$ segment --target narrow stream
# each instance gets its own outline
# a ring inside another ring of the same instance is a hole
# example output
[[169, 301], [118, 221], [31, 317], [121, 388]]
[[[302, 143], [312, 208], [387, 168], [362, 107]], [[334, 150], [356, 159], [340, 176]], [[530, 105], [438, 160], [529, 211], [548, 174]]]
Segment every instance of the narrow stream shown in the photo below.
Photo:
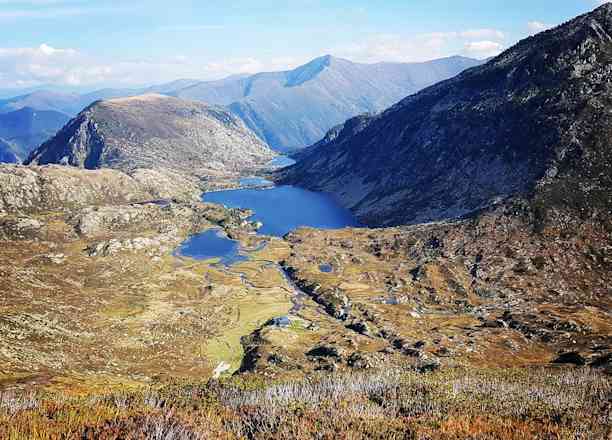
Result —
[[[311, 227], [321, 229], [335, 229], [360, 226], [352, 213], [341, 206], [328, 194], [314, 192], [291, 186], [275, 186], [272, 182], [256, 177], [247, 177], [240, 180], [241, 189], [205, 193], [202, 198], [205, 201], [224, 205], [231, 208], [251, 209], [254, 213], [250, 220], [263, 223], [259, 233], [263, 235], [281, 237], [300, 227]], [[177, 255], [203, 260], [218, 259], [217, 268], [229, 274], [240, 277], [241, 282], [248, 288], [255, 287], [248, 278], [246, 274], [241, 272], [237, 264], [249, 259], [249, 254], [254, 251], [241, 248], [240, 243], [227, 237], [220, 228], [193, 235], [177, 249]], [[262, 261], [267, 268], [273, 267], [278, 270], [284, 281], [280, 287], [287, 291], [292, 305], [287, 315], [274, 318], [272, 321], [281, 326], [289, 325], [291, 318], [299, 315], [306, 302], [308, 295], [300, 289], [280, 265], [273, 261]], [[272, 168], [281, 168], [295, 163], [290, 159], [280, 157], [268, 164]], [[217, 368], [216, 374], [222, 374], [227, 365], [222, 362]], [[321, 270], [325, 272], [333, 269], [328, 265], [322, 265]]]

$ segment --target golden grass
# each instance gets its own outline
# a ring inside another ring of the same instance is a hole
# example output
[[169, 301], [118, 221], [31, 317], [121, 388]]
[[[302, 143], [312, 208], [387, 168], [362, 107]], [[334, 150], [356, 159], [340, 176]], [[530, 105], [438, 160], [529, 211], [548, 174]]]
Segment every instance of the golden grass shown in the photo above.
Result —
[[158, 389], [145, 388], [116, 391], [99, 390], [77, 396], [53, 393], [37, 394], [0, 394], [0, 438], [38, 440], [63, 439], [123, 439], [158, 438], [183, 440], [223, 438], [230, 439], [248, 438], [254, 440], [275, 438], [298, 439], [420, 439], [424, 440], [495, 439], [505, 440], [534, 439], [604, 439], [611, 435], [609, 394], [612, 390], [611, 379], [588, 369], [578, 370], [515, 369], [474, 371], [454, 370], [424, 375], [398, 371], [387, 371], [356, 375], [315, 376], [305, 381], [266, 383], [259, 378], [247, 383], [243, 377], [208, 383], [178, 383]]

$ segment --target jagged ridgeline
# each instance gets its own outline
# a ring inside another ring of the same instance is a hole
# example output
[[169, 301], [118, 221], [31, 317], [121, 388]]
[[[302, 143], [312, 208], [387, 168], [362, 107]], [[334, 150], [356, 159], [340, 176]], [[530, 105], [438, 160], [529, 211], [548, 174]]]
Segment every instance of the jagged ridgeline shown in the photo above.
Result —
[[335, 129], [321, 142], [304, 153], [299, 164], [284, 173], [282, 181], [332, 193], [364, 221], [372, 225], [393, 225], [423, 222], [462, 216], [513, 195], [526, 195], [542, 208], [561, 207], [584, 213], [609, 213], [612, 205], [612, 170], [610, 158], [612, 131], [612, 4], [608, 4], [561, 26], [522, 41], [485, 65], [468, 70], [456, 77], [409, 97], [377, 116], [354, 119]]
[[213, 171], [237, 171], [264, 163], [273, 157], [274, 153], [247, 128], [241, 120], [222, 108], [155, 94], [96, 102], [84, 110], [53, 137], [33, 152], [25, 163], [30, 164], [66, 164], [87, 169], [112, 168], [128, 171], [139, 168], [167, 168], [198, 173], [207, 173]]

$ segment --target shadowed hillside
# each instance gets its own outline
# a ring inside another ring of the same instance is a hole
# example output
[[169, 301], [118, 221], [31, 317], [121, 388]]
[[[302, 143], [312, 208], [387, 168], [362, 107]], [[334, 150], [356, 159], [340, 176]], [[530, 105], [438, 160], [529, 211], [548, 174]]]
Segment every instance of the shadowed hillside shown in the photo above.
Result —
[[579, 17], [564, 25], [525, 40], [484, 65], [409, 97], [377, 116], [352, 119], [329, 134], [325, 140], [309, 150], [297, 166], [290, 169], [282, 181], [334, 193], [342, 203], [370, 225], [394, 225], [452, 218], [468, 214], [510, 196], [536, 192], [534, 199], [544, 206], [562, 206], [578, 212], [608, 212], [612, 206], [612, 167], [611, 162], [612, 114], [604, 110], [612, 105], [612, 90], [608, 79], [612, 73], [612, 5], [604, 5], [592, 13]]
[[26, 107], [19, 110], [3, 114], [0, 113], [0, 137], [4, 139], [12, 145], [15, 152], [21, 159], [25, 159], [30, 153], [44, 142], [56, 134], [56, 132], [66, 124], [70, 118], [65, 114], [55, 111], [36, 110]]

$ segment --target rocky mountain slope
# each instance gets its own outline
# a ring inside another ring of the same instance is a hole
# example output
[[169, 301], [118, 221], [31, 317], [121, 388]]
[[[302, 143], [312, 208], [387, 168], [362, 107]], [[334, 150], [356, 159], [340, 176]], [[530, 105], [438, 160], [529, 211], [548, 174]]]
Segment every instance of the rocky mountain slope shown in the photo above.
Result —
[[467, 68], [480, 64], [478, 60], [461, 57], [454, 57], [423, 63], [395, 63], [361, 64], [325, 55], [291, 71], [266, 73], [211, 82], [204, 82], [176, 91], [176, 96], [229, 106], [232, 112], [244, 120], [246, 124], [273, 148], [282, 151], [307, 146], [322, 138], [326, 131], [350, 117], [366, 112], [378, 112], [406, 96], [434, 83], [454, 76]]
[[41, 111], [26, 107], [25, 108], [4, 114], [0, 114], [0, 137], [12, 145], [13, 150], [21, 159], [25, 159], [31, 152], [52, 136], [69, 121], [70, 117], [66, 114], [51, 110], [47, 111]]
[[150, 94], [129, 98], [122, 98], [94, 103], [66, 125], [58, 134], [35, 151], [26, 162], [30, 164], [66, 164], [89, 169], [106, 167], [127, 170], [139, 168], [167, 168], [203, 174], [214, 171], [235, 172], [264, 163], [271, 159], [274, 155], [238, 118], [221, 108], [160, 95]]
[[612, 5], [608, 4], [559, 27], [526, 39], [486, 64], [409, 97], [377, 116], [352, 119], [332, 132], [283, 176], [282, 181], [333, 193], [365, 222], [372, 225], [392, 225], [424, 222], [462, 216], [514, 195], [526, 194], [543, 212], [552, 207], [568, 209], [582, 215], [596, 213], [609, 215], [612, 204], [612, 165], [611, 160], [612, 112]]
[[80, 207], [113, 204], [137, 203], [161, 199], [172, 199], [186, 202], [197, 201], [201, 192], [197, 180], [168, 171], [137, 169], [129, 175], [116, 170], [82, 170], [65, 166], [28, 167], [17, 165], [0, 165], [0, 213], [26, 213], [76, 209]]

